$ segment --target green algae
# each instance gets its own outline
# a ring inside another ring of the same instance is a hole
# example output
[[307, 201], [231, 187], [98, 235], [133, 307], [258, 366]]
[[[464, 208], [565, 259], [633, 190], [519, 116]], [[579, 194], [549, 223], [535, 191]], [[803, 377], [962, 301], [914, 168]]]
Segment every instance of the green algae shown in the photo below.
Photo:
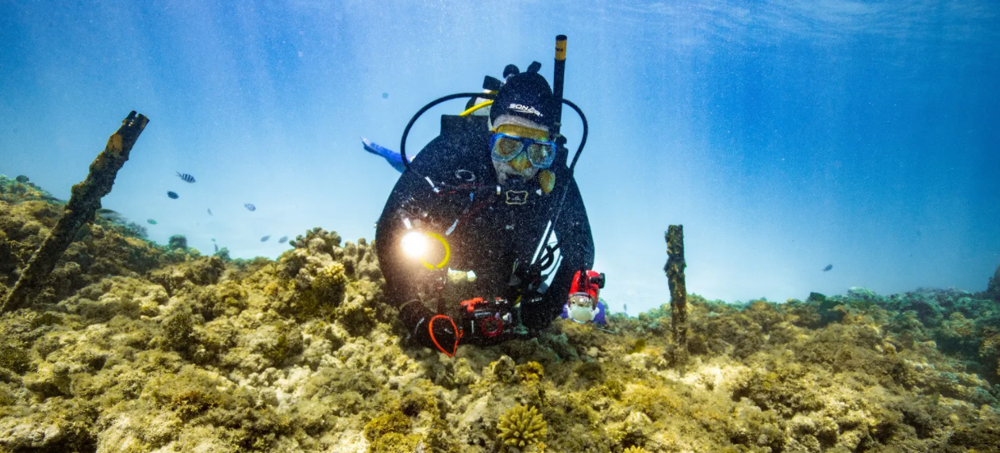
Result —
[[15, 343], [16, 344], [6, 344], [0, 345], [0, 367], [16, 374], [23, 374], [31, 368], [31, 363], [30, 356], [23, 346], [23, 345]]
[[631, 354], [641, 353], [646, 347], [646, 343], [645, 339], [639, 338], [641, 339], [636, 340], [632, 347], [629, 349], [628, 353]]
[[[485, 348], [463, 346], [453, 358], [407, 344], [394, 308], [387, 306], [375, 252], [367, 241], [345, 242], [335, 233], [316, 228], [298, 237], [279, 259], [232, 260], [154, 245], [123, 229], [95, 224], [77, 238], [38, 304], [0, 317], [0, 451], [374, 451], [494, 452], [508, 447], [503, 433], [513, 433], [509, 409], [533, 407], [547, 428], [534, 449], [554, 452], [783, 451], [988, 451], [997, 441], [1000, 326], [998, 304], [983, 295], [951, 290], [923, 290], [884, 297], [859, 288], [843, 294], [777, 303], [761, 300], [731, 305], [688, 294], [691, 361], [682, 375], [672, 367], [668, 305], [635, 317], [610, 315], [608, 330], [558, 320], [538, 338]], [[59, 214], [58, 202], [27, 196], [0, 200], [0, 292], [1, 296]]]

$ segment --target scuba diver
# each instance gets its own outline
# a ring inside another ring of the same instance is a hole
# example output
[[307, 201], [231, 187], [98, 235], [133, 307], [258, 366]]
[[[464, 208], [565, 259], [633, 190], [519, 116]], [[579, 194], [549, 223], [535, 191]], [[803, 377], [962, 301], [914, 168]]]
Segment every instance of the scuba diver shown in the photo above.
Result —
[[[505, 82], [486, 77], [490, 92], [477, 99], [477, 93], [447, 96], [424, 107], [405, 129], [398, 162], [405, 168], [388, 199], [377, 225], [375, 245], [390, 300], [398, 309], [413, 341], [453, 356], [459, 344], [493, 345], [513, 338], [531, 338], [563, 313], [579, 323], [603, 318], [603, 304], [598, 304], [598, 292], [604, 285], [604, 275], [591, 270], [594, 260], [594, 247], [588, 217], [566, 156], [565, 140], [558, 132], [562, 102], [574, 108], [584, 121], [584, 134], [573, 162], [574, 166], [586, 139], [586, 120], [575, 105], [554, 95], [546, 79], [537, 72], [541, 65], [535, 61], [523, 74], [512, 64], [505, 69]], [[473, 97], [472, 110], [491, 105], [488, 115], [442, 115], [441, 133], [410, 162], [405, 153], [405, 138], [416, 118], [435, 104], [458, 97]]]
[[[560, 317], [564, 319], [571, 319], [579, 323], [594, 322], [595, 324], [606, 325], [606, 304], [600, 301], [595, 305], [590, 304], [589, 301], [598, 299], [596, 290], [592, 294], [588, 294], [589, 298], [585, 297], [570, 298], [564, 306]], [[401, 173], [405, 172], [406, 167], [399, 152], [393, 150], [380, 145], [362, 136], [361, 138], [364, 150], [372, 154], [384, 158], [389, 165]], [[487, 116], [490, 108], [487, 106], [478, 110], [474, 114], [485, 111]], [[407, 160], [412, 163], [412, 157]], [[571, 290], [571, 294], [577, 292]]]

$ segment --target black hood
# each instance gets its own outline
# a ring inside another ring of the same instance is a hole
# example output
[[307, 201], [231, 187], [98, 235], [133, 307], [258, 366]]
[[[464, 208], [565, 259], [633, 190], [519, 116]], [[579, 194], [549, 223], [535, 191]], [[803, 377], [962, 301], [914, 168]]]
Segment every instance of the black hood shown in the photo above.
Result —
[[490, 119], [493, 123], [500, 115], [515, 115], [545, 126], [552, 129], [556, 121], [555, 104], [551, 88], [544, 77], [534, 72], [528, 72], [511, 76], [498, 92], [490, 111]]

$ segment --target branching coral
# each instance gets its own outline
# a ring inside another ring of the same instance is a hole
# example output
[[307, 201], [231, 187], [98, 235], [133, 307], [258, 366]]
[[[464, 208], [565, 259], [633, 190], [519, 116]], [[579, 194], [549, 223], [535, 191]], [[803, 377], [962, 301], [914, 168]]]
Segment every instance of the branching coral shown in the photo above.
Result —
[[504, 445], [520, 449], [541, 442], [547, 433], [547, 425], [535, 406], [528, 407], [518, 404], [503, 415], [496, 426], [499, 432], [498, 436]]
[[623, 452], [624, 453], [647, 453], [647, 452], [644, 448], [636, 446], [626, 448]]

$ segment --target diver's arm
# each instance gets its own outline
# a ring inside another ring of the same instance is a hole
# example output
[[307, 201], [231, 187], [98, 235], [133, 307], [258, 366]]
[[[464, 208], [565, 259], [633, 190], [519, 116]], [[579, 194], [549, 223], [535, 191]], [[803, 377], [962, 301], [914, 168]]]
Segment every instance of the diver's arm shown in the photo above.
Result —
[[442, 286], [446, 277], [447, 255], [431, 255], [440, 251], [436, 249], [426, 256], [412, 257], [404, 252], [403, 239], [409, 232], [421, 233], [421, 238], [434, 245], [435, 237], [446, 243], [447, 230], [459, 210], [463, 208], [462, 202], [469, 196], [442, 190], [416, 171], [406, 171], [401, 176], [389, 197], [378, 223], [376, 234], [376, 249], [386, 284], [386, 293], [390, 303], [400, 309], [400, 318], [406, 326], [412, 338], [422, 345], [436, 347], [428, 333], [428, 324], [437, 315], [432, 302], [435, 297], [435, 288]]
[[385, 279], [388, 299], [390, 303], [400, 309], [400, 318], [411, 331], [423, 319], [433, 314], [419, 302], [419, 280], [424, 277], [423, 272], [405, 253], [401, 244], [403, 237], [408, 230], [407, 223], [411, 229], [415, 227], [413, 220], [409, 218], [411, 212], [419, 215], [419, 211], [430, 209], [433, 200], [429, 190], [424, 188], [418, 175], [414, 172], [403, 172], [387, 201], [377, 225], [376, 236], [376, 248], [381, 269]]

